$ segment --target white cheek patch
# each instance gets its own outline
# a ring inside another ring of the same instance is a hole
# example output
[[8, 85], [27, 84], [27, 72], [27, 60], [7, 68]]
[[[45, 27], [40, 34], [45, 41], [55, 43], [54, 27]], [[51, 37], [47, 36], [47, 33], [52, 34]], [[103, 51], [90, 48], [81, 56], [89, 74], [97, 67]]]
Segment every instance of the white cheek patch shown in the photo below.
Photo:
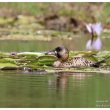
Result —
[[57, 51], [53, 51], [55, 52], [56, 55], [57, 53]]

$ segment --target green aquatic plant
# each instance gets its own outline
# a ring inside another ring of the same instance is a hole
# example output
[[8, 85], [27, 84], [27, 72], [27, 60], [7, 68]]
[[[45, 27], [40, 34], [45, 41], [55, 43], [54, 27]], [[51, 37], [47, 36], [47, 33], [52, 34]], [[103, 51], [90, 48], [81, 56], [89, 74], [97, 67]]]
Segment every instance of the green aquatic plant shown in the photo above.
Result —
[[[105, 62], [98, 68], [87, 67], [73, 68], [55, 68], [52, 66], [54, 61], [56, 61], [57, 58], [55, 56], [51, 55], [44, 55], [44, 53], [36, 52], [24, 52], [16, 53], [12, 55], [12, 53], [2, 53], [1, 51], [0, 55], [1, 59], [0, 60], [0, 69], [3, 70], [21, 70], [26, 71], [24, 70], [29, 71], [36, 71], [43, 70], [43, 71], [51, 73], [56, 72], [99, 72], [104, 71], [102, 72], [108, 73], [109, 69], [110, 62], [110, 58], [107, 59], [106, 62]], [[70, 53], [70, 57], [72, 58], [78, 56], [82, 56], [92, 61], [99, 61], [107, 58], [108, 56], [109, 58], [109, 54], [110, 52], [109, 51], [95, 52], [76, 51], [71, 51]]]

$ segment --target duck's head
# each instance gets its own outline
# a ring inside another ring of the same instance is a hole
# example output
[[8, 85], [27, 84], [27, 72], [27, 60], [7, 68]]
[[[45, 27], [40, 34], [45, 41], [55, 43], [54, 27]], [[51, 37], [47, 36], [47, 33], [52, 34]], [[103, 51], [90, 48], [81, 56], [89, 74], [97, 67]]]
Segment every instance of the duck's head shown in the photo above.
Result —
[[67, 48], [63, 47], [57, 47], [53, 50], [49, 51], [44, 54], [49, 55], [54, 55], [61, 61], [66, 61], [69, 57], [69, 52]]

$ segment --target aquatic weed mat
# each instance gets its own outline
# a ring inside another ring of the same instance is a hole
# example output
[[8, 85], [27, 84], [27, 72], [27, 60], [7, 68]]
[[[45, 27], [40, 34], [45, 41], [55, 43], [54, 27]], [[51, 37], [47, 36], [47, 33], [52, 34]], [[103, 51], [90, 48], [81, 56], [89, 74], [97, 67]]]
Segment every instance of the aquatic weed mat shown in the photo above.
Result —
[[96, 62], [105, 59], [107, 60], [105, 62], [101, 64], [99, 68], [91, 67], [86, 67], [70, 68], [56, 68], [52, 67], [52, 64], [57, 60], [55, 56], [49, 55], [45, 55], [44, 53], [40, 52], [19, 52], [21, 53], [14, 52], [10, 53], [0, 52], [0, 70], [4, 70], [2, 71], [9, 70], [19, 70], [24, 71], [28, 73], [29, 72], [46, 73], [51, 73], [62, 72], [73, 73], [71, 72], [78, 73], [108, 73], [109, 75], [110, 71], [110, 61], [109, 54], [110, 56], [110, 51], [102, 51], [98, 52], [86, 51], [70, 51], [70, 58], [74, 58], [76, 56], [84, 57], [88, 59]]
[[105, 67], [96, 68], [92, 67], [88, 67], [90, 68], [87, 67], [83, 68], [49, 68], [44, 70], [48, 73], [97, 73], [110, 74], [110, 68], [108, 67], [105, 68]]

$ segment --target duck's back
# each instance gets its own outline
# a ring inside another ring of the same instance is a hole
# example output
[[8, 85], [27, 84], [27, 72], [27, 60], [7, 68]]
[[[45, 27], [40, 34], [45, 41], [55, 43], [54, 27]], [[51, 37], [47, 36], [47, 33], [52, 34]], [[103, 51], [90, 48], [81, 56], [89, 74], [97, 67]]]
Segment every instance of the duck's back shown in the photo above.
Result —
[[68, 61], [62, 62], [58, 65], [60, 66], [58, 67], [84, 67], [91, 66], [91, 65], [95, 63], [93, 62], [88, 60], [82, 57], [76, 57], [74, 58], [66, 60]]

